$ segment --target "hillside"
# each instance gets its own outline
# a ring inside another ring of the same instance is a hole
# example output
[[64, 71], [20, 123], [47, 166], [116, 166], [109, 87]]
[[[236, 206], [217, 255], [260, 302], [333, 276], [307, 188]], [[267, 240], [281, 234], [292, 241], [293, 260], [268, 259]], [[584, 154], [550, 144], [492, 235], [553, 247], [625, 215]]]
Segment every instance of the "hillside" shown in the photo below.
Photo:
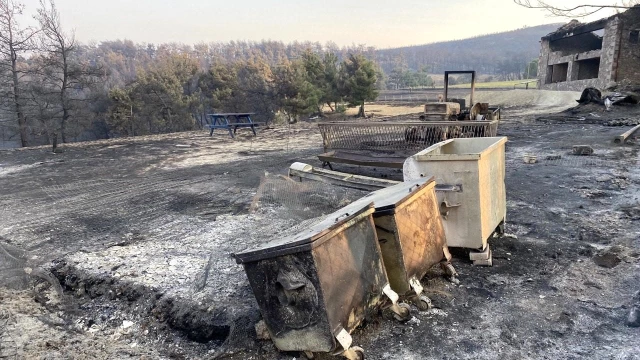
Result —
[[400, 64], [405, 64], [409, 69], [416, 70], [426, 67], [430, 73], [441, 73], [447, 70], [475, 70], [484, 74], [499, 74], [511, 72], [513, 67], [524, 68], [525, 64], [539, 56], [539, 42], [541, 37], [555, 30], [563, 24], [557, 23], [531, 27], [505, 32], [479, 36], [472, 38], [390, 49], [382, 49], [377, 51], [377, 60], [387, 74]]

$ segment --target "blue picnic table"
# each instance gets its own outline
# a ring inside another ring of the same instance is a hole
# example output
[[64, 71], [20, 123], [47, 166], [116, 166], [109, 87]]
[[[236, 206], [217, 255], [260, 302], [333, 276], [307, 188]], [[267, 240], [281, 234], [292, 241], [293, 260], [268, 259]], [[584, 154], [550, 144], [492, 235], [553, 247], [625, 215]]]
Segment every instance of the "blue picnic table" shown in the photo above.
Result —
[[251, 115], [255, 115], [255, 113], [217, 113], [213, 114], [208, 114], [207, 123], [205, 126], [210, 129], [210, 136], [212, 136], [215, 129], [226, 129], [229, 131], [229, 135], [233, 138], [238, 128], [251, 128], [252, 131], [255, 137], [256, 135], [255, 127], [261, 125], [261, 123], [252, 122]]

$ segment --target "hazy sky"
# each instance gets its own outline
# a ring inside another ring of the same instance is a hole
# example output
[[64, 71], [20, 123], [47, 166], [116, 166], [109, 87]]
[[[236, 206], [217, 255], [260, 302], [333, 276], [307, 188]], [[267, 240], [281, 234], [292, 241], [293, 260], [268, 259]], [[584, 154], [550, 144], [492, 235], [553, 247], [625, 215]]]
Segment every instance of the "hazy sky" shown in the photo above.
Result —
[[[83, 42], [122, 39], [151, 43], [178, 42], [193, 44], [200, 42], [269, 39], [287, 42], [309, 40], [324, 43], [330, 39], [339, 45], [364, 44], [380, 48], [419, 44], [456, 39], [547, 23], [568, 21], [567, 19], [548, 17], [543, 11], [522, 8], [509, 0], [394, 0], [322, 0], [181, 0], [56, 0], [63, 24], [68, 29], [75, 29], [77, 38]], [[36, 12], [38, 0], [23, 0], [28, 13]], [[585, 0], [556, 0], [556, 4], [569, 5], [583, 2]], [[608, 15], [602, 12], [590, 20]], [[592, 3], [610, 3], [614, 2], [593, 0]]]

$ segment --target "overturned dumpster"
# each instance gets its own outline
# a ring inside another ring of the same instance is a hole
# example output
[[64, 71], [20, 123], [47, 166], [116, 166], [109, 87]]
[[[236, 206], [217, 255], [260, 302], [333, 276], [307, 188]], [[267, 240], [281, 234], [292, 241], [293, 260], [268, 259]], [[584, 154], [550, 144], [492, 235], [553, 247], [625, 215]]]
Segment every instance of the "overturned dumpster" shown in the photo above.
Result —
[[450, 247], [461, 247], [479, 250], [487, 256], [483, 260], [482, 255], [472, 254], [472, 260], [476, 261], [481, 260], [491, 262], [491, 255], [487, 240], [496, 232], [503, 233], [506, 215], [505, 164], [505, 149], [506, 137], [488, 137], [486, 138], [453, 139], [438, 143], [410, 157], [405, 161], [403, 169], [404, 181], [410, 181], [426, 176], [434, 176], [439, 185], [451, 185], [450, 191], [439, 191], [438, 196], [447, 242]]
[[455, 272], [448, 262], [450, 257], [446, 243], [444, 230], [439, 212], [435, 189], [435, 182], [433, 178], [424, 178], [398, 184], [390, 187], [375, 191], [359, 200], [364, 203], [373, 202], [375, 211], [373, 215], [377, 234], [385, 266], [392, 289], [400, 295], [409, 299], [421, 310], [428, 310], [431, 305], [430, 299], [422, 295], [423, 288], [420, 281], [431, 267], [443, 261], [445, 270], [453, 271], [448, 275], [454, 276]]
[[363, 350], [357, 347], [351, 347], [351, 332], [367, 318], [389, 303], [392, 311], [400, 318], [409, 318], [409, 309], [407, 305], [397, 303], [398, 295], [391, 289], [383, 263], [372, 216], [374, 209], [370, 203], [357, 202], [331, 214], [300, 232], [273, 241], [251, 250], [235, 254], [236, 261], [243, 265], [269, 333], [277, 348], [283, 351], [325, 352], [340, 353], [350, 359], [363, 359]]

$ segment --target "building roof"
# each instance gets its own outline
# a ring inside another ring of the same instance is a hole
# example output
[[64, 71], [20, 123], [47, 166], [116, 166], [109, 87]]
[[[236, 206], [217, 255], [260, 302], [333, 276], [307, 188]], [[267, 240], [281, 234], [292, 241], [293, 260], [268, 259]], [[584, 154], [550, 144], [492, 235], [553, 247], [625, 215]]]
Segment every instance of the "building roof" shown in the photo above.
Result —
[[568, 23], [563, 25], [554, 32], [553, 32], [541, 38], [551, 41], [557, 40], [563, 38], [577, 35], [602, 29], [606, 26], [607, 22], [612, 18], [617, 16], [617, 14], [614, 16], [587, 23], [582, 23], [577, 20], [572, 20]]
[[[560, 27], [555, 31], [546, 35], [541, 39], [551, 41], [563, 38], [577, 35], [602, 29], [606, 26], [607, 22], [621, 15], [620, 13], [606, 18], [587, 23], [582, 23], [578, 20], [574, 19]], [[625, 11], [626, 12], [631, 10], [636, 11], [640, 11], [640, 4], [637, 4]]]

